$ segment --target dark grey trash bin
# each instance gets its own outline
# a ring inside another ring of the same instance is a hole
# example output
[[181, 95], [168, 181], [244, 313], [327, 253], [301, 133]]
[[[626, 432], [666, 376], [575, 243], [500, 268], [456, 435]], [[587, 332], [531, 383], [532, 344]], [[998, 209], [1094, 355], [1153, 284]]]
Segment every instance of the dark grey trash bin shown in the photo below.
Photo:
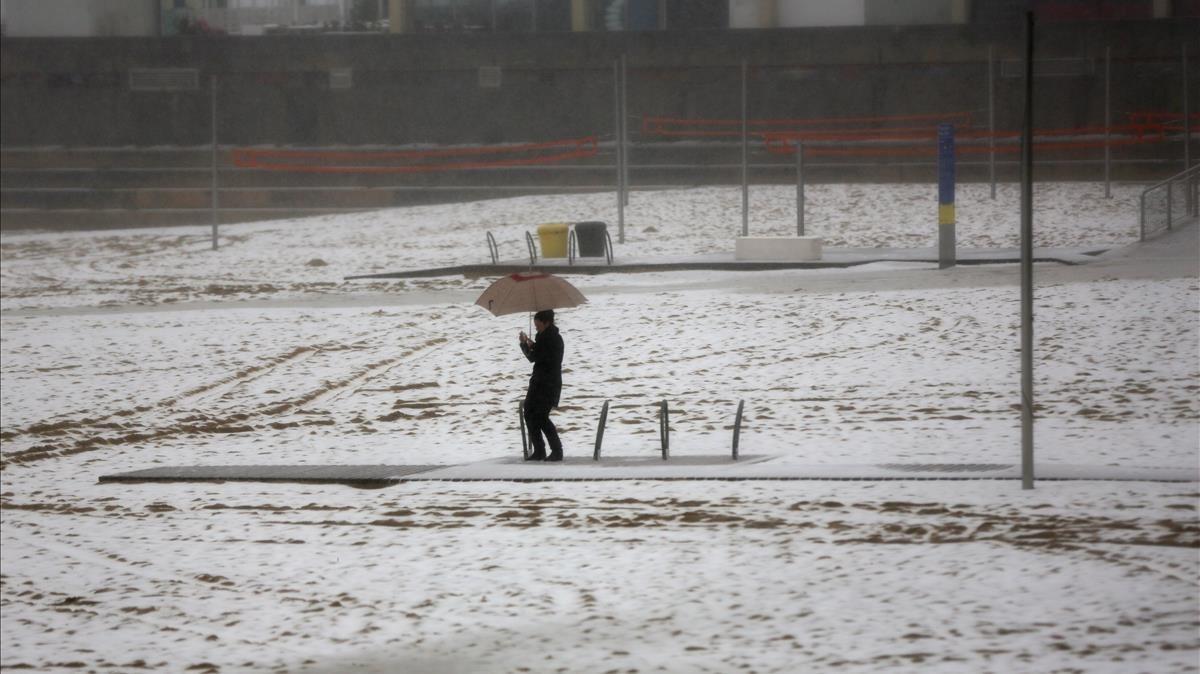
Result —
[[578, 246], [578, 257], [606, 257], [607, 226], [605, 222], [597, 221], [576, 222], [574, 229]]

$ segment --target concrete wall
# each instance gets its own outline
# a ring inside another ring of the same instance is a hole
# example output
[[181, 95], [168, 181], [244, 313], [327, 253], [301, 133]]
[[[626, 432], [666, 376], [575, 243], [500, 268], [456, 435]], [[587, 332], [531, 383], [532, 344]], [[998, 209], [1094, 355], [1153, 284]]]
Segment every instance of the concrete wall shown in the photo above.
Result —
[[729, 27], [739, 29], [791, 27], [863, 26], [866, 22], [865, 0], [840, 0], [836, 2], [825, 0], [729, 0]]
[[155, 0], [3, 0], [3, 15], [7, 37], [79, 37], [152, 36], [157, 34]]
[[[0, 143], [6, 146], [99, 146], [207, 144], [210, 137], [208, 75], [219, 76], [219, 131], [223, 143], [301, 145], [519, 142], [611, 134], [613, 125], [613, 61], [624, 52], [629, 62], [629, 109], [635, 120], [645, 116], [733, 119], [740, 115], [740, 62], [752, 64], [749, 97], [752, 118], [781, 118], [895, 115], [974, 111], [977, 124], [986, 124], [988, 46], [995, 46], [997, 61], [1020, 59], [1019, 36], [1010, 31], [969, 25], [776, 30], [506, 35], [354, 35], [69, 40], [5, 38], [0, 47]], [[1113, 110], [1181, 110], [1180, 49], [1190, 40], [1194, 83], [1200, 73], [1200, 33], [1194, 20], [1053, 25], [1039, 32], [1038, 54], [1044, 58], [1078, 58], [1085, 67], [1078, 76], [1039, 79], [1036, 112], [1039, 128], [1072, 127], [1103, 122], [1103, 62], [1105, 46], [1113, 47]], [[191, 91], [134, 91], [128, 73], [134, 68], [194, 68], [203, 86]], [[1020, 79], [996, 77], [997, 127], [1015, 130], [1020, 122]], [[480, 87], [479, 67], [498, 66], [502, 74], [499, 88]], [[330, 70], [351, 68], [353, 88], [332, 89]]]
[[866, 21], [866, 2], [862, 0], [840, 0], [836, 2], [823, 2], [819, 0], [779, 0], [777, 11], [778, 27], [862, 26]]
[[867, 0], [865, 16], [867, 25], [913, 25], [936, 24], [960, 24], [968, 22], [968, 0]]

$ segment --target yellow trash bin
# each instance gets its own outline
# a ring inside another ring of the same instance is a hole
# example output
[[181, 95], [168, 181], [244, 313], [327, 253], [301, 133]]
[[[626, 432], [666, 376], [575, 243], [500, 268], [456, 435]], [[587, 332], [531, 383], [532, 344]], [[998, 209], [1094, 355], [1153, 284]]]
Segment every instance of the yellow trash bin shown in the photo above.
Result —
[[568, 256], [568, 233], [569, 225], [565, 223], [546, 223], [538, 226], [538, 234], [543, 258], [564, 258]]

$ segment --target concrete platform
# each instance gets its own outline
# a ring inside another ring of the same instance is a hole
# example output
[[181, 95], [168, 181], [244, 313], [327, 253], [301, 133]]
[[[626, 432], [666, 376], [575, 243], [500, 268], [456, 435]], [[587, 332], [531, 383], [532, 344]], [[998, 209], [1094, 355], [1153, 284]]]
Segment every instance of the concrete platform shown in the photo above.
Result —
[[232, 481], [255, 482], [280, 482], [322, 484], [347, 484], [361, 486], [389, 486], [406, 476], [430, 470], [445, 468], [441, 465], [418, 466], [376, 465], [227, 465], [223, 466], [172, 466], [101, 476], [98, 482], [219, 482]]
[[[737, 260], [733, 252], [691, 256], [665, 256], [653, 257], [615, 256], [610, 266], [599, 258], [581, 258], [570, 264], [566, 258], [540, 258], [531, 266], [528, 259], [501, 260], [498, 264], [471, 264], [455, 266], [347, 276], [345, 280], [419, 278], [445, 276], [487, 277], [533, 270], [561, 274], [601, 274], [707, 270], [724, 271], [762, 271], [792, 269], [844, 268], [880, 262], [914, 262], [938, 264], [937, 248], [835, 248], [825, 247], [820, 260], [804, 261], [761, 261]], [[1092, 246], [1079, 248], [1034, 248], [1034, 261], [1039, 263], [1050, 262], [1068, 265], [1086, 264], [1105, 252], [1108, 248]], [[1013, 264], [1021, 262], [1019, 248], [992, 248], [980, 249], [960, 248], [957, 252], [958, 265]]]
[[[460, 465], [375, 465], [363, 466], [309, 465], [245, 465], [164, 467], [100, 476], [99, 482], [214, 482], [233, 481], [343, 484], [364, 487], [377, 487], [417, 481], [511, 481], [520, 482], [634, 480], [830, 480], [853, 481], [941, 480], [1020, 480], [1021, 476], [1019, 463], [869, 464], [792, 465], [780, 462], [776, 456], [747, 455], [735, 462], [727, 455], [676, 456], [666, 462], [657, 456], [611, 456], [596, 462], [589, 457], [570, 457], [562, 463], [530, 463], [513, 456]], [[1105, 481], [1199, 482], [1200, 470], [1196, 467], [1136, 467], [1054, 464], [1037, 464], [1034, 469], [1037, 481], [1087, 480]]]

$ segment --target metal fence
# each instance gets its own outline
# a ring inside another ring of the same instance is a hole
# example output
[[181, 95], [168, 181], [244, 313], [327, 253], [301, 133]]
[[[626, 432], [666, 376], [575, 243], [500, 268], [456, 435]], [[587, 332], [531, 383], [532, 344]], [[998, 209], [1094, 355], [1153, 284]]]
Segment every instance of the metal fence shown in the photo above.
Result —
[[[101, 80], [8, 78], [5, 101], [30, 101], [5, 117], [5, 126], [27, 131], [29, 145], [0, 147], [0, 210], [4, 228], [166, 225], [245, 221], [523, 194], [563, 192], [617, 192], [619, 239], [630, 191], [709, 185], [796, 185], [800, 203], [805, 182], [934, 182], [937, 123], [954, 123], [958, 141], [957, 179], [964, 182], [1007, 182], [1017, 178], [1019, 78], [1009, 77], [1007, 50], [979, 44], [974, 59], [945, 63], [838, 63], [770, 62], [764, 57], [741, 64], [657, 65], [640, 53], [604, 64], [525, 65], [490, 70], [462, 65], [421, 71], [384, 63], [352, 69], [297, 71], [255, 70], [208, 73], [185, 69], [149, 70]], [[1189, 110], [1187, 94], [1198, 80], [1185, 51], [1148, 58], [1109, 58], [1108, 50], [1092, 45], [1084, 57], [1050, 58], [1038, 76], [1045, 100], [1035, 139], [1038, 180], [1153, 181], [1184, 168], [1200, 117]], [[94, 109], [111, 109], [98, 139]], [[1147, 197], [1152, 229], [1159, 199], [1157, 191]], [[755, 206], [743, 187], [745, 212]], [[39, 136], [47, 128], [63, 136]]]
[[1186, 224], [1200, 217], [1200, 163], [1189, 169], [1149, 187], [1142, 192], [1140, 199], [1140, 237], [1144, 241]]

